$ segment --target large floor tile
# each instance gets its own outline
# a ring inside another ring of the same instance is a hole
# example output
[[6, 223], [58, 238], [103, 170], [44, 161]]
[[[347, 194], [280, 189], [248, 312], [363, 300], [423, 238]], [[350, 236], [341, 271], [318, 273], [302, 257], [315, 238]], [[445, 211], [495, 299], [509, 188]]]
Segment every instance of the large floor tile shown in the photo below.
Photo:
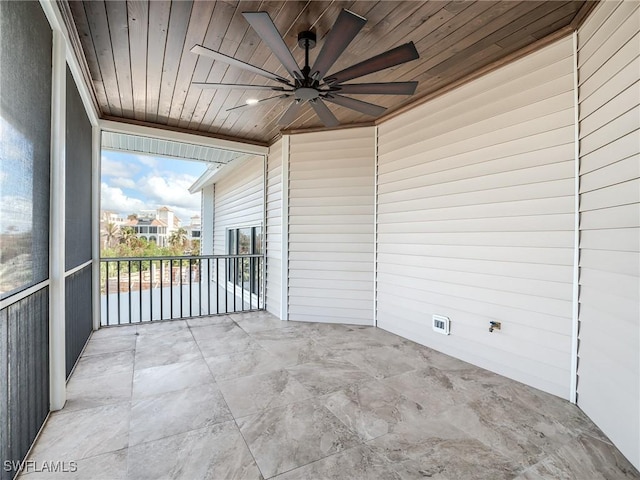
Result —
[[473, 399], [480, 398], [488, 393], [482, 384], [473, 379], [464, 380], [460, 377], [459, 372], [453, 373], [433, 367], [429, 367], [386, 378], [380, 381], [401, 393], [408, 398], [422, 405], [427, 413], [433, 415], [459, 404], [466, 403]]
[[249, 480], [263, 478], [255, 462], [234, 422], [228, 422], [134, 446], [129, 448], [127, 480]]
[[286, 368], [296, 379], [315, 395], [320, 395], [331, 393], [351, 384], [363, 383], [372, 380], [372, 376], [350, 363], [345, 361], [328, 359], [317, 362], [312, 362]]
[[93, 334], [83, 352], [83, 357], [93, 355], [108, 354], [117, 352], [130, 351], [135, 350], [136, 338], [135, 330], [131, 330], [131, 334], [121, 335], [113, 335], [106, 338], [101, 338]]
[[409, 340], [398, 337], [402, 342], [390, 346], [400, 357], [404, 358], [411, 363], [418, 369], [430, 367], [435, 367], [447, 371], [467, 370], [473, 367], [473, 365], [414, 342]]
[[171, 334], [157, 339], [139, 338], [135, 354], [135, 365], [137, 370], [145, 368], [195, 360], [201, 358], [201, 354], [200, 349], [188, 330], [185, 329], [186, 336], [182, 334], [178, 335]]
[[77, 377], [73, 375], [67, 384], [67, 401], [64, 408], [65, 412], [82, 409], [121, 403], [130, 401], [132, 394], [132, 385], [133, 371], [125, 373], [121, 373], [102, 375], [97, 375], [93, 377]]
[[150, 322], [145, 322], [138, 324], [137, 331], [138, 335], [162, 335], [171, 331], [179, 331], [184, 330], [187, 325], [185, 320], [175, 319], [177, 320], [166, 320]]
[[406, 398], [396, 391], [376, 381], [363, 384], [353, 385], [321, 398], [327, 408], [346, 425], [358, 433], [362, 440], [370, 440], [394, 431], [398, 424], [406, 423], [417, 429], [421, 428], [421, 424], [426, 423], [428, 418], [423, 414], [423, 406]]
[[204, 357], [208, 357], [244, 351], [259, 348], [259, 345], [245, 332], [236, 324], [207, 327], [193, 327], [191, 330], [196, 341]]
[[278, 480], [288, 480], [311, 479], [334, 480], [356, 479], [361, 480], [400, 480], [400, 476], [392, 469], [390, 463], [372, 451], [369, 447], [361, 445], [330, 456], [285, 473], [274, 478]]
[[51, 415], [33, 449], [29, 459], [37, 462], [57, 460], [79, 460], [105, 453], [123, 449], [128, 445], [129, 403], [118, 404], [68, 412], [63, 410]]
[[444, 438], [436, 433], [430, 434], [427, 428], [419, 442], [404, 435], [391, 434], [380, 437], [368, 443], [375, 453], [391, 464], [392, 468], [402, 480], [421, 480], [425, 478], [444, 480], [511, 480], [523, 469], [521, 465], [507, 458], [476, 439], [469, 437], [455, 435], [455, 429], [446, 432]]
[[284, 322], [286, 325], [281, 328], [255, 332], [251, 332], [251, 336], [258, 342], [267, 341], [276, 341], [299, 340], [310, 338], [308, 330], [291, 324], [296, 322]]
[[150, 397], [146, 397], [134, 402], [131, 407], [131, 416], [129, 440], [129, 445], [131, 446], [188, 431], [202, 428], [228, 421], [233, 418], [219, 389], [215, 384], [206, 384], [200, 386], [173, 391]]
[[227, 315], [211, 315], [213, 316], [200, 317], [187, 319], [186, 321], [189, 327], [208, 326], [220, 325], [227, 324], [234, 324], [233, 320]]
[[[46, 467], [42, 464], [27, 465], [27, 468], [19, 478], [27, 480], [125, 480], [127, 469], [127, 459], [128, 451], [126, 448], [121, 450], [107, 453], [75, 461], [64, 461], [60, 464], [50, 460], [50, 466]], [[57, 471], [52, 470], [55, 467]]]
[[203, 359], [141, 369], [135, 371], [133, 382], [133, 396], [134, 400], [144, 397], [181, 389], [203, 385], [214, 381], [213, 377], [210, 372], [207, 365]]
[[640, 478], [640, 473], [620, 453], [616, 448], [609, 444], [588, 435], [580, 435], [579, 437], [565, 444], [556, 451], [518, 476], [516, 480], [537, 480], [548, 479], [567, 480], [578, 479], [601, 480], [618, 480], [631, 479], [636, 480]]
[[292, 366], [312, 362], [320, 362], [329, 359], [336, 359], [339, 355], [309, 338], [263, 338], [255, 339], [263, 348], [280, 358], [283, 363], [288, 366]]
[[241, 314], [233, 315], [232, 318], [242, 329], [248, 333], [258, 332], [276, 329], [285, 328], [288, 326], [288, 322], [280, 319], [266, 312], [256, 312], [249, 314]]
[[131, 325], [109, 326], [102, 326], [96, 331], [92, 331], [92, 338], [97, 338], [102, 339], [109, 338], [115, 336], [120, 336], [135, 335], [137, 331], [137, 324], [129, 324]]
[[280, 358], [272, 354], [261, 348], [211, 357], [205, 359], [212, 373], [217, 381], [221, 381], [241, 377], [266, 373], [281, 369], [286, 364]]
[[484, 397], [465, 404], [455, 406], [441, 414], [441, 417], [491, 448], [494, 452], [498, 452], [525, 467], [536, 463], [574, 438], [575, 432], [550, 416], [540, 414], [528, 408], [516, 399], [508, 400], [492, 393]]
[[332, 413], [318, 402], [305, 401], [278, 408], [267, 410], [255, 415], [244, 417], [237, 420], [240, 429], [261, 471], [266, 478], [288, 471], [357, 445], [359, 441], [357, 435], [336, 418]]
[[283, 406], [298, 401], [311, 397], [311, 393], [285, 370], [278, 370], [270, 373], [217, 382], [229, 407], [236, 418], [271, 408]]
[[81, 356], [75, 367], [73, 374], [73, 379], [82, 378], [90, 378], [101, 375], [120, 374], [127, 373], [131, 375], [133, 373], [134, 359], [134, 350], [127, 350], [118, 352], [93, 355], [85, 355]]
[[392, 347], [384, 346], [364, 350], [350, 351], [343, 353], [341, 357], [352, 363], [371, 375], [376, 378], [380, 379], [401, 374], [414, 370], [415, 366], [404, 358], [398, 355]]

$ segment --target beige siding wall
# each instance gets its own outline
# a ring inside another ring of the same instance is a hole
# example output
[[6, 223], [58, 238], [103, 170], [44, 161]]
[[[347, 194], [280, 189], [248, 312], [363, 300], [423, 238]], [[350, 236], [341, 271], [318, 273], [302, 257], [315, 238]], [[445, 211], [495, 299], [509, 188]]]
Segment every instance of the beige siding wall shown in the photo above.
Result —
[[[377, 314], [378, 326], [449, 354], [568, 399], [570, 388], [573, 260], [575, 227], [574, 188], [574, 117], [572, 40], [568, 38], [380, 125], [378, 140]], [[432, 314], [446, 315], [452, 320], [450, 337], [431, 331]], [[489, 333], [489, 321], [502, 321], [502, 330]]]
[[266, 309], [273, 314], [281, 318], [282, 277], [282, 270], [281, 266], [283, 245], [282, 232], [283, 194], [283, 156], [282, 139], [271, 145], [267, 161], [266, 196], [266, 260], [267, 264], [266, 277]]
[[580, 278], [578, 404], [600, 427], [636, 467], [640, 467], [640, 175], [640, 37], [640, 2], [602, 2], [580, 30], [578, 37], [580, 120]]
[[215, 182], [214, 209], [214, 253], [218, 255], [228, 254], [227, 235], [227, 230], [244, 226], [263, 226], [264, 206], [264, 165], [263, 157], [253, 156], [243, 160], [239, 160], [237, 164], [232, 164], [226, 167], [227, 172], [221, 172], [221, 178]]
[[374, 172], [374, 128], [370, 127], [291, 136], [289, 166], [289, 320], [336, 322], [371, 325], [373, 320]]

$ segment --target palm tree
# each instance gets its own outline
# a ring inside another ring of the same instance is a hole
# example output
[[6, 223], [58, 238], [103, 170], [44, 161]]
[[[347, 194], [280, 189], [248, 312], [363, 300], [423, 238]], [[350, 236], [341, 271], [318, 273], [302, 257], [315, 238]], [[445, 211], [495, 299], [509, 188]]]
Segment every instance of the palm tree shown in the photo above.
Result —
[[132, 242], [137, 236], [135, 231], [132, 227], [128, 226], [121, 228], [120, 240], [122, 244], [123, 243], [130, 246]]
[[106, 237], [106, 246], [107, 248], [111, 247], [114, 239], [118, 237], [119, 233], [119, 226], [114, 223], [108, 222], [105, 227], [103, 236]]
[[201, 248], [200, 240], [196, 239], [195, 239], [191, 241], [191, 247], [192, 255], [200, 255], [200, 246]]
[[187, 238], [187, 230], [181, 227], [171, 233], [168, 240], [170, 244], [174, 247], [178, 246], [182, 247], [186, 244]]

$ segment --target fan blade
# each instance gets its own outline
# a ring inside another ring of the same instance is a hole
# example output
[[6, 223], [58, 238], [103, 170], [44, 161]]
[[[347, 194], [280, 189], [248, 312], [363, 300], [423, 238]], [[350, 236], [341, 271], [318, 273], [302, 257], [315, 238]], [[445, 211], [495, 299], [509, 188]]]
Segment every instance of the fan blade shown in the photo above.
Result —
[[386, 108], [377, 105], [347, 97], [341, 96], [342, 95], [331, 94], [331, 96], [323, 97], [325, 101], [331, 102], [367, 115], [378, 116], [385, 112]]
[[293, 78], [301, 78], [302, 76], [298, 65], [272, 20], [267, 12], [243, 12], [243, 15], [265, 44], [267, 44], [291, 76]]
[[293, 122], [297, 117], [302, 106], [302, 103], [297, 103], [299, 102], [294, 101], [280, 118], [278, 121], [278, 125], [286, 126]]
[[320, 99], [310, 103], [315, 112], [326, 127], [333, 127], [339, 125], [339, 121], [329, 109]]
[[279, 76], [255, 66], [244, 62], [207, 48], [200, 45], [195, 45], [191, 50], [191, 52], [199, 55], [204, 55], [232, 66], [234, 66], [264, 77], [270, 79], [289, 85], [289, 81]]
[[262, 99], [257, 102], [249, 104], [245, 104], [234, 107], [225, 110], [228, 111], [226, 112], [230, 111], [243, 108], [252, 107], [257, 105], [263, 102], [279, 99], [287, 98], [291, 95], [287, 94], [281, 94], [283, 95], [279, 95]]
[[193, 85], [199, 88], [206, 89], [234, 89], [257, 90], [262, 90], [285, 91], [284, 87], [263, 85], [232, 84], [211, 83], [201, 82], [192, 82], [192, 86]]
[[367, 94], [390, 95], [413, 95], [417, 87], [418, 83], [417, 81], [410, 81], [408, 82], [371, 83], [355, 84], [343, 84], [335, 86], [337, 94]]
[[329, 85], [333, 85], [337, 84], [372, 73], [392, 67], [419, 58], [419, 55], [412, 41], [373, 57], [341, 71], [331, 75], [323, 81]]
[[321, 79], [333, 65], [366, 23], [366, 19], [347, 10], [343, 9], [340, 13], [332, 28], [326, 36], [324, 44], [317, 57], [311, 69], [313, 78]]

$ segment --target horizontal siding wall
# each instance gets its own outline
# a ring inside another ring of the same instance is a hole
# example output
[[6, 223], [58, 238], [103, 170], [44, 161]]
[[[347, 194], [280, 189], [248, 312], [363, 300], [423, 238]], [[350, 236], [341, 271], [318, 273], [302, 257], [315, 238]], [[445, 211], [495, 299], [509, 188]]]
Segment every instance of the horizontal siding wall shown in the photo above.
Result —
[[283, 156], [282, 139], [271, 145], [267, 159], [266, 200], [266, 309], [271, 313], [281, 318], [282, 276], [282, 217], [283, 207], [282, 203], [283, 195]]
[[578, 36], [580, 128], [580, 280], [578, 392], [578, 404], [612, 440], [636, 467], [640, 467], [640, 109], [640, 11], [638, 2], [602, 2], [580, 30]]
[[[571, 39], [565, 39], [380, 125], [378, 142], [377, 279], [377, 314], [378, 326], [464, 360], [568, 399], [569, 395], [574, 231], [574, 134], [573, 61]], [[432, 314], [446, 315], [452, 320], [450, 337], [431, 331]], [[489, 333], [489, 321], [502, 321], [502, 330]]]
[[236, 165], [231, 165], [224, 168], [230, 168], [229, 173], [224, 174], [215, 184], [214, 195], [214, 255], [224, 255], [228, 253], [227, 236], [227, 230], [247, 226], [263, 226], [264, 208], [264, 170], [263, 157], [253, 156], [240, 162]]
[[375, 146], [374, 127], [295, 135], [291, 136], [289, 164], [289, 300], [289, 320], [328, 322], [373, 325], [374, 215]]
[[214, 220], [215, 216], [214, 205], [214, 195], [215, 185], [208, 185], [202, 189], [201, 214], [201, 227], [202, 231], [201, 236], [201, 255], [214, 255]]

